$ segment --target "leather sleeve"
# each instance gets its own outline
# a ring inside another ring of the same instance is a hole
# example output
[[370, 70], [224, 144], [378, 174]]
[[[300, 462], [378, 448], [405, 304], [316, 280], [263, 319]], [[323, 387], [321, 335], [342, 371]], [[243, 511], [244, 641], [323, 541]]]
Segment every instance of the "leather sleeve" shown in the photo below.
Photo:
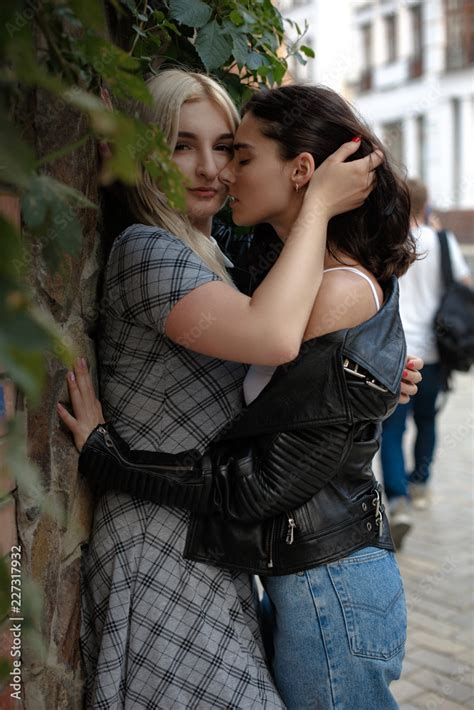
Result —
[[220, 512], [226, 517], [243, 521], [255, 521], [272, 517], [279, 513], [298, 507], [310, 499], [338, 473], [350, 453], [352, 442], [352, 427], [345, 423], [341, 423], [286, 432], [244, 443], [232, 442], [232, 448], [227, 451], [211, 451], [213, 491], [209, 512]]
[[[96, 491], [111, 489], [118, 490], [158, 503], [184, 508], [200, 514], [221, 513], [224, 517], [244, 521], [258, 521], [295, 508], [309, 500], [340, 471], [351, 454], [355, 429], [364, 423], [380, 421], [391, 413], [398, 400], [398, 393], [375, 389], [357, 378], [349, 381], [343, 378], [341, 386], [347, 394], [348, 408], [335, 410], [338, 418], [327, 415], [325, 420], [309, 425], [298, 424], [293, 430], [270, 434], [248, 435], [259, 422], [254, 408], [254, 419], [240, 418], [238, 436], [247, 427], [245, 436], [233, 439], [224, 439], [212, 444], [203, 456], [194, 451], [176, 455], [131, 451], [109, 424], [111, 439], [109, 447], [98, 434], [99, 426], [83, 447], [79, 461], [79, 469], [88, 479]], [[330, 381], [334, 403], [337, 382], [334, 376]], [[329, 396], [321, 400], [331, 402]], [[341, 394], [340, 401], [345, 402]]]
[[78, 468], [98, 494], [110, 489], [120, 491], [161, 504], [181, 507], [200, 514], [222, 513], [225, 517], [246, 521], [262, 520], [301, 505], [318, 492], [340, 469], [350, 452], [352, 441], [352, 429], [349, 424], [341, 423], [309, 428], [241, 441], [224, 442], [213, 446], [199, 459], [194, 451], [177, 456], [132, 452], [108, 424], [109, 446], [99, 431], [101, 427], [95, 429], [82, 449]]

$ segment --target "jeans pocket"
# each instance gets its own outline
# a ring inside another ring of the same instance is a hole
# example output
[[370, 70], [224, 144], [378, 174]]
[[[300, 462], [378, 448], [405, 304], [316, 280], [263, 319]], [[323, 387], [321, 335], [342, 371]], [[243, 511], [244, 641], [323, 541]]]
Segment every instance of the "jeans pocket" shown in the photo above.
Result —
[[402, 579], [393, 553], [376, 548], [366, 548], [334, 563], [328, 564], [327, 568], [343, 612], [348, 639], [352, 654], [365, 657], [385, 660], [389, 659], [401, 651], [406, 639], [407, 614]]

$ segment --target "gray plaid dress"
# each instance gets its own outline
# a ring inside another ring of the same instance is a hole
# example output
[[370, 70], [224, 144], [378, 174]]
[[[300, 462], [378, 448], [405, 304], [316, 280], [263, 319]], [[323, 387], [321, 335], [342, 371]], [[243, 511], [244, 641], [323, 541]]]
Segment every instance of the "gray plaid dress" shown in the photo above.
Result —
[[[249, 576], [182, 559], [189, 513], [111, 492], [98, 499], [91, 538], [83, 551], [81, 578], [82, 601], [81, 649], [86, 675], [86, 708], [208, 709], [283, 708], [263, 659]], [[133, 448], [174, 453], [193, 448], [201, 450], [242, 407], [241, 390], [245, 366], [202, 356], [170, 341], [164, 334], [165, 319], [176, 302], [195, 287], [219, 279], [188, 247], [170, 233], [151, 227], [132, 225], [115, 242], [108, 262], [105, 284], [103, 330], [100, 344], [101, 392], [106, 417]], [[207, 327], [206, 313], [198, 327]]]

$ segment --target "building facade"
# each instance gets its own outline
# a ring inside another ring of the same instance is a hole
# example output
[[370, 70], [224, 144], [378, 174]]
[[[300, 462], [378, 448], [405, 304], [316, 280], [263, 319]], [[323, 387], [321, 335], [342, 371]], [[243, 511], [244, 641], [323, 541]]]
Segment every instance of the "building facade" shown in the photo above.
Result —
[[446, 227], [453, 229], [462, 241], [474, 241], [474, 1], [464, 0], [283, 0], [281, 10], [301, 26], [307, 18], [309, 27], [308, 34], [317, 58], [305, 68], [292, 67], [296, 79], [327, 84], [349, 98], [384, 142], [407, 176], [422, 178], [428, 185], [432, 204], [440, 214]]

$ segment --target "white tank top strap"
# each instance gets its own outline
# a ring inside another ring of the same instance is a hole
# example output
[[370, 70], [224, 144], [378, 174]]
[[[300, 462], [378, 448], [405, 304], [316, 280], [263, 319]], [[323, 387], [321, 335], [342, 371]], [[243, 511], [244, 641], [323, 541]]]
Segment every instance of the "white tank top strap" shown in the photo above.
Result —
[[374, 298], [377, 310], [381, 309], [380, 308], [380, 303], [378, 295], [375, 287], [371, 279], [364, 273], [354, 267], [348, 266], [343, 266], [339, 267], [335, 267], [323, 270], [323, 273], [326, 273], [334, 271], [341, 270], [349, 271], [356, 274], [360, 276], [368, 282], [371, 288]]

